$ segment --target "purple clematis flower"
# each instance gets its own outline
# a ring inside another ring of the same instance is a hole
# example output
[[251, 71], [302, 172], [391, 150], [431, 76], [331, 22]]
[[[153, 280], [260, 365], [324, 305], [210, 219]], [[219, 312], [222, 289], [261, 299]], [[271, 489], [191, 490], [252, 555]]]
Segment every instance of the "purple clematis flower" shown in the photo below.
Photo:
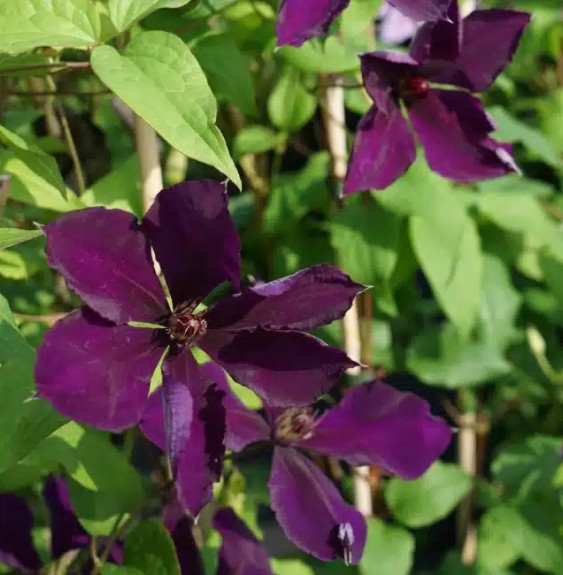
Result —
[[[444, 421], [431, 415], [428, 404], [413, 394], [399, 392], [382, 382], [374, 381], [353, 388], [340, 404], [319, 417], [311, 408], [278, 408], [265, 403], [267, 420], [245, 406], [230, 389], [224, 371], [213, 362], [201, 366], [203, 377], [224, 392], [227, 421], [226, 447], [236, 452], [255, 442], [266, 441], [274, 443], [274, 458], [270, 481], [271, 503], [280, 524], [290, 539], [304, 550], [325, 561], [340, 557], [350, 564], [360, 561], [366, 539], [366, 525], [363, 517], [354, 507], [343, 501], [337, 489], [312, 461], [299, 451], [305, 449], [340, 458], [354, 466], [374, 464], [389, 472], [408, 479], [420, 476], [446, 450], [452, 432]], [[163, 434], [164, 424], [161, 412], [159, 392], [151, 398], [146, 418], [140, 427], [150, 439]], [[183, 481], [190, 484], [187, 473]], [[179, 485], [180, 492], [185, 486]]]
[[[481, 92], [487, 89], [508, 63], [530, 18], [529, 14], [510, 10], [476, 10], [461, 21], [456, 0], [452, 0], [448, 14], [451, 20], [424, 24], [412, 40], [409, 55], [387, 51], [368, 53], [361, 56], [364, 85], [374, 104], [358, 125], [353, 154], [344, 188], [345, 195], [372, 188], [384, 189], [400, 177], [415, 160], [415, 133], [424, 150], [429, 167], [440, 175], [461, 182], [469, 182], [497, 177], [518, 170], [511, 155], [511, 146], [495, 141], [489, 135], [496, 127], [478, 99], [468, 92]], [[463, 91], [433, 87], [433, 83], [461, 87]], [[402, 114], [402, 105], [407, 109], [411, 127]]]
[[[240, 518], [236, 515], [232, 509], [226, 507], [218, 510], [213, 517], [212, 526], [222, 535], [222, 542], [219, 552], [216, 575], [272, 575], [267, 554], [264, 548]], [[205, 575], [205, 571], [200, 553], [192, 534], [192, 521], [186, 516], [178, 502], [175, 500], [166, 506], [163, 512], [163, 521], [172, 536], [176, 549], [182, 575]]]
[[[32, 538], [33, 516], [24, 499], [12, 494], [0, 494], [0, 562], [26, 574], [38, 574], [43, 567]], [[51, 476], [47, 480], [44, 487], [44, 496], [49, 510], [51, 533], [51, 557], [55, 561], [68, 552], [89, 548], [92, 538], [81, 526], [71, 506], [66, 486], [63, 479]], [[122, 559], [121, 543], [116, 543], [112, 548], [109, 557], [110, 561], [120, 563]], [[91, 564], [88, 559], [80, 571], [88, 575], [91, 571]]]
[[[278, 46], [288, 45], [299, 46], [312, 37], [325, 35], [333, 21], [348, 5], [350, 0], [309, 0], [305, 3], [301, 0], [281, 0], [276, 29], [278, 40]], [[392, 0], [390, 3], [407, 17], [421, 21], [434, 21], [445, 17], [450, 0]]]
[[[117, 209], [93, 208], [67, 213], [46, 227], [48, 263], [65, 277], [69, 286], [87, 305], [65, 317], [47, 332], [39, 351], [35, 372], [38, 394], [51, 402], [59, 412], [83, 424], [115, 432], [138, 423], [146, 407], [151, 376], [166, 348], [170, 349], [163, 368], [173, 382], [192, 383], [180, 393], [193, 393], [198, 381], [197, 365], [189, 349], [197, 344], [235, 378], [275, 404], [305, 404], [326, 391], [353, 362], [344, 353], [303, 332], [342, 317], [357, 294], [365, 288], [331, 265], [318, 265], [282, 279], [237, 293], [200, 312], [197, 307], [216, 286], [229, 281], [237, 292], [240, 284], [240, 241], [228, 211], [225, 186], [209, 180], [188, 182], [161, 191], [141, 223], [132, 214]], [[153, 266], [151, 246], [160, 265], [173, 302], [171, 310]], [[133, 327], [130, 322], [154, 323], [155, 329]], [[182, 421], [174, 424], [185, 435], [189, 423]]]

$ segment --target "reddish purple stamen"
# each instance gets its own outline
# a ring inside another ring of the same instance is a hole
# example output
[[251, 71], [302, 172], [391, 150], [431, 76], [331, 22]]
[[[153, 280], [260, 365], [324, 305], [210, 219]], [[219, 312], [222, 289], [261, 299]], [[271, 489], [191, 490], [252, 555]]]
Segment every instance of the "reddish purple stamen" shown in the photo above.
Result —
[[170, 317], [168, 321], [168, 327], [167, 331], [171, 340], [176, 343], [183, 346], [189, 346], [193, 345], [204, 336], [207, 330], [207, 322], [201, 315], [192, 313], [191, 309], [184, 307], [180, 307], [175, 310]]
[[430, 91], [430, 84], [427, 78], [420, 76], [412, 76], [403, 79], [400, 83], [399, 90], [401, 96], [404, 100], [409, 101], [427, 98]]
[[289, 444], [300, 440], [309, 438], [311, 436], [316, 423], [313, 410], [310, 408], [291, 408], [286, 410], [276, 419], [274, 432], [275, 440], [283, 444]]

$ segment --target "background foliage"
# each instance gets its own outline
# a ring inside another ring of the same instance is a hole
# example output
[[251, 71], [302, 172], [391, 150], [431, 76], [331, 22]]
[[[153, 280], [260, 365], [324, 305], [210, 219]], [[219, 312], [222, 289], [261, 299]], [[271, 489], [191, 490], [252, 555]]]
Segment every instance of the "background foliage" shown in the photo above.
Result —
[[[419, 480], [381, 479], [373, 469], [377, 517], [370, 520], [366, 556], [358, 568], [321, 564], [299, 554], [281, 535], [267, 506], [268, 458], [250, 455], [229, 460], [225, 480], [216, 488], [219, 501], [232, 505], [267, 542], [277, 574], [327, 574], [356, 571], [364, 575], [502, 575], [563, 574], [563, 469], [560, 455], [563, 430], [563, 355], [561, 347], [563, 312], [563, 28], [560, 0], [521, 0], [482, 3], [531, 10], [533, 19], [513, 62], [483, 99], [499, 126], [498, 139], [513, 142], [522, 174], [470, 186], [456, 185], [430, 172], [421, 160], [387, 190], [338, 200], [330, 178], [330, 162], [323, 125], [323, 87], [341, 77], [352, 86], [359, 82], [358, 54], [377, 45], [370, 24], [380, 0], [353, 0], [328, 39], [274, 51], [276, 3], [262, 0], [49, 0], [0, 0], [0, 172], [11, 177], [0, 193], [0, 490], [24, 494], [40, 519], [34, 534], [41, 552], [48, 557], [40, 489], [44, 476], [62, 468], [68, 476], [71, 499], [82, 524], [94, 535], [109, 534], [119, 518], [154, 505], [156, 488], [150, 474], [156, 456], [136, 431], [114, 437], [66, 421], [40, 400], [27, 401], [34, 389], [32, 372], [35, 350], [46, 328], [78, 302], [45, 263], [44, 241], [33, 222], [47, 223], [65, 211], [86, 206], [120, 207], [142, 215], [141, 183], [130, 108], [158, 131], [166, 185], [205, 176], [232, 180], [230, 207], [243, 241], [243, 271], [247, 278], [270, 280], [318, 262], [336, 262], [357, 281], [376, 286], [360, 301], [364, 361], [398, 387], [422, 394], [461, 431], [446, 457]], [[147, 574], [170, 573], [168, 543], [154, 524], [141, 523], [130, 533], [126, 547], [127, 564]], [[361, 89], [346, 88], [346, 120], [351, 143], [355, 125], [370, 104]], [[474, 479], [456, 462], [467, 434], [476, 441]], [[456, 515], [470, 508], [470, 528], [461, 530], [472, 559], [463, 563], [456, 537]], [[204, 555], [211, 574], [218, 541], [203, 518]], [[321, 462], [350, 498], [352, 486], [348, 470]], [[330, 343], [343, 346], [341, 326], [330, 326], [319, 333]], [[110, 565], [104, 573], [117, 575], [135, 571]], [[154, 558], [143, 558], [149, 540]], [[475, 536], [476, 556], [468, 548]]]

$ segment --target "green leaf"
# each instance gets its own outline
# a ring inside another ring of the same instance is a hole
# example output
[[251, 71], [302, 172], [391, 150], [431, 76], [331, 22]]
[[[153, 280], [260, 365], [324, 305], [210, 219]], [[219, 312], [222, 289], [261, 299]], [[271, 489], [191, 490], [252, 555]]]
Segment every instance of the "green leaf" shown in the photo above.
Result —
[[154, 519], [144, 521], [134, 528], [126, 539], [124, 552], [125, 564], [137, 568], [146, 575], [180, 575], [180, 569], [173, 542], [170, 536], [160, 521]]
[[277, 55], [278, 56], [302, 71], [323, 74], [350, 72], [359, 70], [359, 61], [356, 51], [348, 49], [344, 46], [334, 37], [329, 37], [323, 45], [317, 42], [308, 42], [299, 48], [289, 46], [285, 46], [278, 50]]
[[282, 130], [289, 132], [297, 132], [310, 121], [316, 109], [317, 101], [314, 95], [310, 93], [302, 86], [300, 78], [300, 73], [295, 67], [286, 67], [277, 81], [268, 99], [268, 110], [269, 116], [273, 125]]
[[187, 4], [190, 0], [183, 0], [173, 2], [170, 0], [109, 0], [108, 5], [110, 18], [118, 33], [120, 33], [128, 29], [136, 22], [156, 10], [174, 5], [174, 7], [179, 7]]
[[143, 493], [140, 476], [117, 448], [112, 445], [109, 435], [81, 427], [74, 422], [69, 422], [47, 438], [31, 461], [56, 461], [64, 466], [69, 476], [73, 481], [69, 483], [69, 494], [79, 520], [90, 533], [100, 535], [109, 535], [119, 515], [137, 510], [143, 499]]
[[0, 294], [0, 364], [15, 359], [20, 359], [25, 360], [30, 363], [34, 361], [35, 351], [19, 331], [14, 320], [7, 300]]
[[467, 214], [465, 196], [447, 180], [431, 172], [420, 159], [395, 184], [377, 193], [377, 198], [386, 209], [401, 215], [410, 216], [410, 237], [413, 250], [425, 274], [442, 309], [456, 326], [464, 338], [476, 323], [480, 300], [482, 263], [479, 237], [474, 222]]
[[524, 144], [526, 148], [547, 163], [557, 168], [562, 164], [558, 153], [549, 140], [538, 130], [513, 117], [502, 107], [497, 106], [486, 110], [491, 114], [497, 125], [497, 130], [495, 133], [495, 137], [502, 141], [515, 142], [520, 142]]
[[507, 231], [520, 233], [544, 246], [548, 247], [553, 256], [559, 259], [563, 258], [563, 233], [557, 224], [550, 218], [537, 200], [529, 195], [519, 194], [511, 194], [509, 198], [506, 193], [490, 192], [480, 195], [476, 203], [478, 210], [497, 226]]
[[372, 575], [375, 569], [378, 575], [409, 575], [413, 564], [415, 541], [411, 533], [401, 527], [389, 525], [378, 519], [369, 519], [367, 541], [363, 557], [359, 565], [359, 572], [366, 575]]
[[138, 216], [142, 216], [142, 198], [138, 154], [133, 154], [127, 160], [116, 165], [110, 173], [97, 180], [81, 197], [82, 202], [88, 207], [99, 206], [110, 208], [116, 208], [132, 212]]
[[456, 217], [440, 215], [436, 212], [435, 217], [427, 219], [416, 216], [410, 218], [410, 236], [414, 251], [439, 303], [446, 314], [456, 326], [462, 336], [467, 336], [476, 322], [480, 301], [482, 262], [479, 236], [474, 222], [466, 216], [456, 221]]
[[[225, 32], [214, 31], [197, 38], [190, 46], [196, 58], [204, 72], [211, 88], [218, 99], [222, 101], [230, 102], [239, 108], [245, 115], [256, 115], [257, 111], [255, 99], [255, 92], [254, 81], [249, 69], [249, 63], [245, 58], [231, 35]], [[228, 54], [228, 59], [224, 56]]]
[[331, 242], [344, 269], [358, 282], [377, 287], [380, 282], [385, 282], [389, 280], [397, 262], [397, 250], [401, 221], [400, 217], [385, 208], [377, 201], [366, 204], [360, 197], [349, 200], [348, 205], [335, 216], [330, 223]]
[[142, 571], [134, 567], [118, 565], [109, 563], [105, 563], [101, 572], [101, 575], [143, 575]]
[[18, 244], [23, 243], [43, 235], [42, 230], [26, 230], [15, 228], [0, 228], [0, 251]]
[[561, 438], [536, 435], [528, 438], [522, 443], [505, 447], [495, 458], [491, 467], [494, 479], [503, 486], [511, 495], [523, 499], [534, 493], [548, 492], [552, 489], [556, 473], [561, 464]]
[[[66, 187], [58, 169], [55, 159], [32, 144], [25, 141], [21, 137], [0, 125], [0, 142], [9, 148], [13, 154], [6, 153], [0, 150], [0, 168], [13, 176], [10, 187], [10, 198], [41, 207], [63, 212], [72, 208], [65, 198]], [[21, 185], [17, 186], [18, 180]]]
[[217, 111], [216, 100], [195, 57], [177, 36], [164, 32], [154, 31], [139, 33], [121, 54], [111, 46], [97, 46], [92, 53], [92, 67], [100, 79], [174, 147], [187, 156], [215, 167], [228, 176], [240, 189], [241, 180], [230, 156], [224, 138], [215, 124]]
[[289, 224], [293, 223], [302, 226], [302, 219], [311, 210], [324, 210], [330, 198], [327, 188], [327, 180], [329, 172], [330, 162], [329, 155], [325, 152], [320, 152], [311, 156], [304, 168], [297, 172], [285, 172], [274, 179], [271, 185], [264, 220], [264, 227], [269, 234], [281, 234], [287, 237], [294, 234]]
[[488, 511], [481, 519], [479, 524], [478, 539], [478, 553], [479, 563], [490, 569], [496, 569], [508, 567], [516, 561], [521, 555], [521, 549], [515, 545], [515, 541], [512, 532], [514, 526], [519, 520], [517, 512], [510, 506], [506, 505], [500, 505]]
[[506, 506], [504, 513], [508, 516], [504, 519], [510, 521], [509, 529], [505, 530], [503, 535], [508, 539], [507, 544], [520, 551], [523, 558], [537, 569], [559, 575], [563, 574], [563, 547], [561, 543], [561, 513], [560, 504], [554, 504], [559, 505], [559, 509], [550, 507], [544, 509], [532, 506], [527, 504], [520, 508]]
[[315, 575], [315, 573], [311, 567], [300, 560], [296, 559], [272, 559], [271, 564], [273, 570], [276, 575]]
[[244, 128], [237, 134], [233, 146], [233, 155], [236, 159], [240, 159], [244, 154], [259, 154], [276, 148], [285, 142], [287, 137], [285, 133], [276, 132], [264, 126], [258, 125], [252, 125]]
[[469, 492], [472, 486], [472, 480], [458, 465], [436, 462], [422, 477], [413, 481], [407, 481], [397, 478], [393, 478], [388, 482], [384, 492], [385, 500], [395, 518], [407, 526], [415, 528], [429, 525], [449, 515], [458, 504]]
[[32, 363], [19, 359], [12, 359], [0, 366], [0, 419], [2, 423], [2, 432], [0, 436], [0, 473], [19, 462], [31, 452], [47, 437], [64, 423], [65, 419], [53, 410], [49, 404], [41, 399], [35, 398], [31, 399], [34, 390], [33, 369]]
[[479, 310], [480, 328], [484, 341], [493, 344], [498, 350], [504, 350], [516, 335], [515, 321], [522, 302], [522, 297], [512, 284], [510, 277], [510, 271], [500, 258], [486, 254], [483, 259], [483, 280], [480, 306]]
[[99, 39], [100, 31], [100, 20], [94, 4], [91, 0], [0, 0], [0, 28], [3, 32], [0, 36], [0, 51], [14, 54], [42, 46], [72, 46], [76, 47], [93, 44]]
[[407, 355], [407, 365], [410, 370], [426, 383], [452, 388], [468, 387], [484, 383], [509, 372], [512, 368], [492, 342], [487, 342], [481, 338], [473, 339], [461, 338], [458, 331], [453, 324], [449, 323], [442, 327], [428, 329], [414, 338]]

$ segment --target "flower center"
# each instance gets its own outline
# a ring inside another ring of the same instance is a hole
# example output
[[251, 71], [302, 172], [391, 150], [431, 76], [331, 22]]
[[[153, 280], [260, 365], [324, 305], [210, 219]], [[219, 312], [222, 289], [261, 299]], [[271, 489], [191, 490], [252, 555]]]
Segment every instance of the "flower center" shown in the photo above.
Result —
[[430, 91], [430, 83], [424, 76], [410, 76], [402, 79], [399, 83], [398, 90], [400, 95], [406, 102], [410, 102], [423, 99], [427, 97]]
[[206, 334], [207, 328], [207, 321], [199, 314], [192, 313], [192, 309], [188, 306], [182, 305], [177, 308], [171, 315], [168, 321], [167, 332], [171, 340], [177, 344], [183, 346], [192, 346]]
[[309, 407], [307, 408], [290, 408], [286, 410], [279, 416], [275, 419], [274, 432], [275, 440], [283, 444], [289, 444], [304, 439], [310, 438], [316, 423], [313, 409]]

